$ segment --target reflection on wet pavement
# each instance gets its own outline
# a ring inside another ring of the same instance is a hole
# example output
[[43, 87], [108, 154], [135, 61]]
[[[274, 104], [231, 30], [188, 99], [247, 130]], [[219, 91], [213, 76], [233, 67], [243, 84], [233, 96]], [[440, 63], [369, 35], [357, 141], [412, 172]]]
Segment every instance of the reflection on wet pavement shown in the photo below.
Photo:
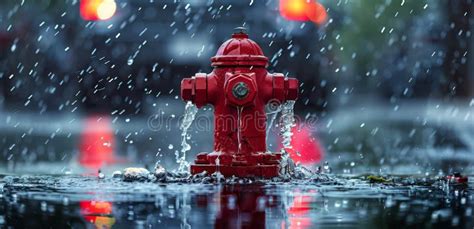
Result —
[[212, 184], [157, 183], [149, 182], [124, 182], [120, 179], [107, 177], [101, 180], [95, 177], [71, 176], [24, 176], [20, 177], [4, 176], [1, 183], [3, 187], [0, 222], [2, 226], [20, 228], [31, 228], [41, 225], [50, 225], [55, 228], [73, 227], [80, 228], [179, 228], [317, 228], [325, 227], [360, 228], [398, 228], [402, 226], [417, 228], [447, 228], [451, 227], [472, 228], [474, 224], [473, 220], [472, 179], [468, 187], [448, 187], [441, 183], [423, 182], [423, 178], [416, 180], [415, 184], [408, 184], [401, 178], [397, 178], [391, 183], [372, 183], [360, 177], [338, 177], [336, 183], [320, 183], [312, 181], [293, 180], [289, 182], [261, 182], [240, 185]]

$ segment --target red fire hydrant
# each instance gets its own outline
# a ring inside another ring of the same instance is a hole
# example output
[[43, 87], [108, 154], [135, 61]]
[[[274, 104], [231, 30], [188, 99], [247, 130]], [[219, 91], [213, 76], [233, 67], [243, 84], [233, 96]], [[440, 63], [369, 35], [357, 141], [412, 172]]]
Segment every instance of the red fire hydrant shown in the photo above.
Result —
[[222, 44], [217, 53], [211, 60], [214, 69], [210, 74], [198, 73], [194, 77], [183, 79], [181, 83], [181, 96], [183, 100], [193, 102], [198, 108], [210, 103], [214, 108], [214, 152], [198, 154], [194, 165], [191, 165], [191, 173], [196, 174], [205, 171], [209, 174], [219, 172], [225, 176], [231, 176], [246, 177], [250, 176], [263, 177], [274, 177], [279, 175], [280, 153], [267, 152], [266, 143], [266, 120], [265, 105], [270, 102], [282, 103], [288, 100], [296, 100], [298, 93], [298, 79], [284, 77], [281, 73], [269, 73], [266, 69], [268, 61], [258, 44], [249, 39], [243, 28], [236, 28], [240, 31], [233, 34], [231, 39]]

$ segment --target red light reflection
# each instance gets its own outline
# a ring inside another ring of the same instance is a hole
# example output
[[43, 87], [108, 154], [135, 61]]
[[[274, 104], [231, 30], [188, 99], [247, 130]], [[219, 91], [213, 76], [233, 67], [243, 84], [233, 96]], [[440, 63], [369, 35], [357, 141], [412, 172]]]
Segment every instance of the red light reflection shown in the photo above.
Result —
[[115, 223], [115, 219], [112, 215], [112, 203], [104, 201], [94, 201], [89, 200], [85, 201], [81, 201], [79, 204], [80, 206], [80, 211], [85, 220], [90, 223], [95, 224], [96, 228], [111, 228]]
[[311, 219], [308, 215], [309, 211], [311, 210], [311, 206], [310, 206], [313, 201], [311, 196], [295, 196], [292, 205], [288, 210], [289, 225], [285, 225], [285, 223], [282, 224], [282, 228], [299, 229], [310, 228], [312, 223], [311, 224]]

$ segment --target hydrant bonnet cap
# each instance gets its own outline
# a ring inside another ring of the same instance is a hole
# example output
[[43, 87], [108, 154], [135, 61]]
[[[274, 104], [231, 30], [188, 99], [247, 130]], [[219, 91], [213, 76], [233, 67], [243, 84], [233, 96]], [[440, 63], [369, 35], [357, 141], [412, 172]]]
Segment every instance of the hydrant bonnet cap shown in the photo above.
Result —
[[248, 37], [243, 28], [235, 28], [240, 30], [233, 34], [231, 38], [222, 44], [218, 50], [216, 56], [211, 58], [212, 66], [259, 66], [266, 67], [268, 63], [268, 58], [264, 56], [263, 52], [259, 45]]

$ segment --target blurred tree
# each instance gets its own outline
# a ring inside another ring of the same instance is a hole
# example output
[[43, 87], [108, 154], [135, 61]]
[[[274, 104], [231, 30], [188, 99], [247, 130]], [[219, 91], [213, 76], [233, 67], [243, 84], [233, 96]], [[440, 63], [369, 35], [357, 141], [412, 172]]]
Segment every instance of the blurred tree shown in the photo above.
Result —
[[355, 94], [373, 94], [377, 92], [388, 97], [413, 97], [442, 96], [469, 97], [473, 92], [474, 75], [469, 72], [469, 55], [471, 35], [471, 28], [474, 24], [472, 16], [473, 0], [452, 1], [446, 0], [433, 1], [375, 0], [370, 2], [358, 1], [352, 1], [340, 4], [333, 3], [335, 9], [344, 8], [344, 13], [329, 27], [332, 43], [326, 48], [333, 51], [336, 55], [335, 61], [340, 64], [336, 70], [347, 71], [343, 76], [340, 83], [348, 83], [353, 86]]
[[344, 80], [351, 83], [355, 88], [354, 94], [372, 94], [378, 91], [377, 88], [385, 92], [385, 88], [381, 87], [382, 81], [397, 81], [397, 84], [389, 83], [392, 90], [396, 86], [404, 88], [403, 84], [407, 82], [414, 64], [407, 61], [406, 55], [416, 44], [411, 43], [409, 37], [414, 35], [409, 33], [414, 25], [414, 21], [425, 9], [426, 1], [413, 1], [395, 0], [391, 1], [381, 0], [375, 0], [370, 2], [360, 1], [351, 1], [346, 3], [345, 7], [345, 12], [341, 19], [337, 29], [335, 28], [332, 34], [334, 40], [334, 49], [343, 67], [348, 69]]

